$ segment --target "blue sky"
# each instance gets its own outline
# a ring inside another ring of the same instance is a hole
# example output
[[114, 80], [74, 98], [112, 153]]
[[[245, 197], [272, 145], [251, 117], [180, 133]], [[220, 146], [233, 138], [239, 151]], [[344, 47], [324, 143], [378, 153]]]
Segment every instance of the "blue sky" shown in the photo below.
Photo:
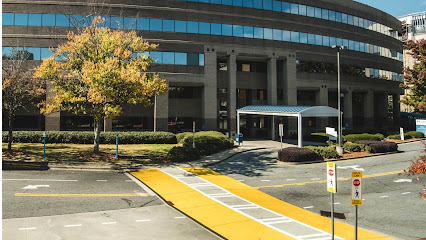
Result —
[[410, 13], [426, 11], [426, 0], [356, 0], [354, 1], [360, 2], [378, 9], [390, 14], [396, 17], [408, 14]]

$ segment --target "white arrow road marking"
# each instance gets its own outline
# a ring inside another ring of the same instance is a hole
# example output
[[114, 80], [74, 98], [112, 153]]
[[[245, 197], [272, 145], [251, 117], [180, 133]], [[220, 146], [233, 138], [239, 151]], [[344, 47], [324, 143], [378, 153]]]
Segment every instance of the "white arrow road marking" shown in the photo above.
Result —
[[40, 187], [49, 187], [49, 185], [29, 185], [23, 188], [21, 189], [38, 189]]
[[37, 228], [35, 227], [30, 227], [26, 228], [19, 228], [19, 230], [34, 230]]
[[410, 194], [412, 192], [405, 192], [400, 194], [407, 195], [405, 194]]
[[352, 169], [356, 171], [365, 171], [364, 168], [360, 168], [360, 166], [358, 165], [353, 165], [351, 166], [338, 166], [335, 168], [340, 169]]
[[412, 182], [412, 179], [399, 179], [397, 180], [392, 181], [396, 183], [407, 182]]
[[71, 225], [64, 225], [64, 227], [79, 227], [83, 225], [81, 224], [75, 224]]

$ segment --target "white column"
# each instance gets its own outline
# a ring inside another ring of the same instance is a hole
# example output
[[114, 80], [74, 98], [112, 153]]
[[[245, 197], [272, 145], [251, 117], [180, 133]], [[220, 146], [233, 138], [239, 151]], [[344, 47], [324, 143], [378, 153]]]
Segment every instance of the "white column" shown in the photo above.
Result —
[[237, 134], [240, 134], [240, 115], [238, 111], [237, 112]]
[[298, 147], [301, 148], [303, 147], [302, 127], [302, 117], [300, 113], [298, 116]]
[[275, 116], [272, 115], [271, 118], [272, 116], [271, 124], [272, 122], [271, 131], [271, 136], [272, 140], [273, 140], [277, 139], [275, 137]]

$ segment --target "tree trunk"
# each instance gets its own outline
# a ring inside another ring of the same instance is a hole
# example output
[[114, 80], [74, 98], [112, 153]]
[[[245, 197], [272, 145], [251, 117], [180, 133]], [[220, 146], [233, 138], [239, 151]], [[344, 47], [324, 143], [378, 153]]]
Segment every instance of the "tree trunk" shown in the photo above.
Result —
[[8, 119], [8, 151], [12, 151], [13, 132], [12, 130], [13, 120], [13, 115], [11, 114], [9, 114]]
[[94, 119], [94, 153], [99, 153], [99, 149], [100, 133], [101, 129], [102, 119]]

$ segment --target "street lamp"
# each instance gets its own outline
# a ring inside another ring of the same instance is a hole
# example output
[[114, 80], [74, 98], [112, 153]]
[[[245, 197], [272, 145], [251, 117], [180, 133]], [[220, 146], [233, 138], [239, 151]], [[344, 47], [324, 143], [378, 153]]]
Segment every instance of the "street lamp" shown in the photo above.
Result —
[[342, 141], [342, 125], [341, 106], [341, 102], [340, 75], [340, 51], [346, 49], [346, 46], [339, 46], [333, 45], [332, 47], [333, 49], [337, 49], [337, 56], [338, 76], [338, 144], [336, 148], [336, 151], [340, 154], [344, 153], [343, 152]]

